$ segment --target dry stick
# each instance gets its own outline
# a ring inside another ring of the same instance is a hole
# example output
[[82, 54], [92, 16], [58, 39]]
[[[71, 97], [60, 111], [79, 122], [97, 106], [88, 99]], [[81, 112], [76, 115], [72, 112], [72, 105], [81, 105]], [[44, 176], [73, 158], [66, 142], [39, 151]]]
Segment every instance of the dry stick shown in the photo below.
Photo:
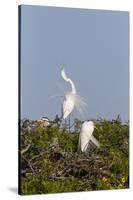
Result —
[[40, 154], [33, 156], [30, 160], [30, 162], [35, 159], [40, 157], [47, 153], [48, 153], [48, 151], [46, 152], [41, 152]]
[[28, 144], [26, 148], [20, 151], [21, 154], [23, 154], [28, 151], [29, 147], [30, 149], [31, 144]]
[[34, 172], [34, 170], [29, 160], [27, 160], [22, 154], [23, 159], [27, 162], [32, 172]]

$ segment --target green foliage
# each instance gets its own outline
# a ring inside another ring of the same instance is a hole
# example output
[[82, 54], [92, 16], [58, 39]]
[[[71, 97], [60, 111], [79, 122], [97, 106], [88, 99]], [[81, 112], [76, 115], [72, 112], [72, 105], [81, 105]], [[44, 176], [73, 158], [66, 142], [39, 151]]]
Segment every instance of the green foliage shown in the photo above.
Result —
[[[66, 129], [62, 129], [53, 126], [44, 128], [39, 127], [34, 129], [29, 133], [21, 134], [21, 194], [37, 194], [48, 193], [65, 192], [84, 191], [128, 188], [129, 186], [129, 123], [122, 124], [120, 118], [113, 121], [101, 120], [95, 122], [97, 128], [94, 132], [94, 136], [99, 140], [101, 146], [99, 150], [93, 146], [90, 147], [86, 153], [78, 153], [77, 151], [79, 132], [81, 123], [77, 118], [75, 121], [74, 131], [70, 134]], [[26, 150], [29, 143], [30, 147]], [[22, 152], [25, 148], [26, 149], [23, 154]]]

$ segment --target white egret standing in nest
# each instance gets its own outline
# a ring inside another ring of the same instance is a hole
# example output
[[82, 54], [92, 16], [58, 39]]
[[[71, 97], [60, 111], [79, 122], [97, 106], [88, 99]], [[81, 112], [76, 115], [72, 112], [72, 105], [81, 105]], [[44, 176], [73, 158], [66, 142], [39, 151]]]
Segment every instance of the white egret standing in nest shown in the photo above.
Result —
[[100, 145], [96, 138], [92, 135], [94, 131], [94, 128], [96, 128], [94, 125], [93, 121], [86, 121], [82, 124], [80, 133], [79, 138], [78, 150], [84, 152], [86, 152], [88, 147], [90, 143], [90, 141], [98, 147], [100, 147]]
[[74, 109], [75, 107], [81, 114], [83, 107], [81, 107], [85, 105], [84, 99], [83, 101], [83, 98], [78, 95], [77, 96], [77, 91], [74, 83], [71, 79], [67, 77], [65, 72], [64, 69], [64, 64], [61, 69], [61, 76], [63, 79], [64, 80], [69, 83], [71, 87], [71, 91], [67, 92], [65, 95], [62, 107], [62, 114], [63, 119], [66, 119], [71, 113]]

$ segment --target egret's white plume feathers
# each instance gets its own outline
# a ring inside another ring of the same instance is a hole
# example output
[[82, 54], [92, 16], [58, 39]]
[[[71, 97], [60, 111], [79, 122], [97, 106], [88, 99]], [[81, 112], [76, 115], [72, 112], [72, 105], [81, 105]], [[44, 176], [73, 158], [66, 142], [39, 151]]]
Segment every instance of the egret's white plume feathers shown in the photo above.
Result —
[[85, 152], [87, 149], [90, 142], [91, 141], [98, 147], [100, 147], [100, 144], [99, 143], [93, 135], [92, 136], [95, 127], [93, 122], [91, 121], [85, 121], [82, 125], [79, 137], [78, 151], [79, 150], [83, 152]]
[[67, 76], [64, 70], [64, 66], [62, 66], [61, 71], [61, 76], [63, 79], [64, 80], [69, 83], [71, 87], [71, 91], [66, 93], [64, 99], [62, 108], [64, 109], [62, 109], [63, 113], [63, 119], [67, 118], [69, 115], [74, 109], [75, 107], [81, 114], [83, 109], [82, 108], [85, 104], [82, 97], [78, 96], [77, 93], [75, 85], [73, 81], [69, 78]]

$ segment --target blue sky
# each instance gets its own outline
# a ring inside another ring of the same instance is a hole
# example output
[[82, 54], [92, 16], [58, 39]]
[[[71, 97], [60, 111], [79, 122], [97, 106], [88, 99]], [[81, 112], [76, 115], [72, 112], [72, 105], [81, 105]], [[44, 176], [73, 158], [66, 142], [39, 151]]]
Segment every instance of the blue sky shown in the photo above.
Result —
[[101, 118], [110, 119], [116, 118], [119, 113], [124, 121], [129, 119], [129, 12], [115, 11], [91, 10], [83, 9], [61, 8], [38, 6], [29, 6], [23, 5], [21, 8], [21, 118], [27, 117], [25, 118], [35, 119], [46, 116], [53, 120], [56, 114], [61, 114], [61, 105], [64, 93], [70, 89], [68, 85], [61, 79], [60, 72], [61, 64], [64, 64], [66, 73], [75, 83], [78, 93], [86, 99], [87, 105], [86, 111], [82, 117], [76, 112], [73, 113], [73, 117], [81, 117], [82, 120], [101, 117]]

